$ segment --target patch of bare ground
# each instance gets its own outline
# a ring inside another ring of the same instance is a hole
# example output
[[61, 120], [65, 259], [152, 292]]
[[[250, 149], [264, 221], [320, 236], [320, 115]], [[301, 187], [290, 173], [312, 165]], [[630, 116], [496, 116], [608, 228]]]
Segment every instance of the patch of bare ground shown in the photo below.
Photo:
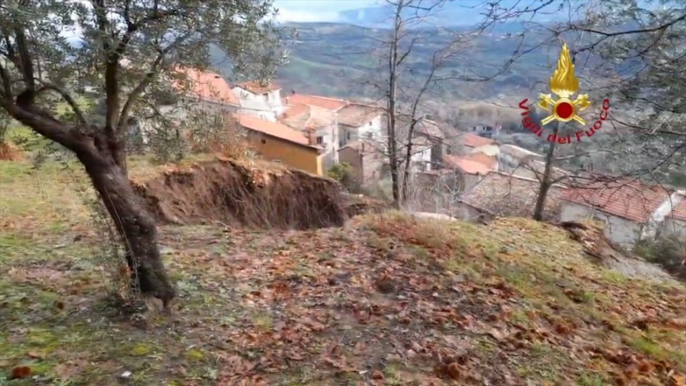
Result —
[[[565, 229], [524, 219], [499, 219], [486, 226], [414, 217], [390, 212], [353, 217], [345, 226], [305, 230], [241, 228], [224, 219], [225, 225], [164, 225], [161, 230], [163, 254], [179, 293], [170, 317], [154, 312], [131, 319], [114, 318], [114, 309], [101, 300], [107, 278], [100, 266], [89, 258], [89, 249], [102, 241], [93, 236], [73, 237], [66, 228], [60, 238], [32, 238], [16, 217], [0, 236], [0, 266], [6, 274], [0, 278], [0, 367], [0, 383], [15, 385], [116, 385], [438, 385], [683, 385], [686, 368], [686, 295], [682, 284], [628, 277], [593, 261], [588, 244], [572, 239]], [[174, 217], [197, 221], [211, 212], [172, 210]], [[29, 370], [28, 378], [8, 381], [14, 371], [23, 376]], [[18, 209], [5, 205], [5, 213], [12, 216]], [[191, 177], [194, 182], [212, 182], [200, 177]]]

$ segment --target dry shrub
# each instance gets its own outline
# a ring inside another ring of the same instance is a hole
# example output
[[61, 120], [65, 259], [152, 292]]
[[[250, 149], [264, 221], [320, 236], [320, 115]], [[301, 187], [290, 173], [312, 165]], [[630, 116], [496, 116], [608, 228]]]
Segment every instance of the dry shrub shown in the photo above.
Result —
[[388, 211], [378, 215], [373, 215], [366, 219], [366, 224], [368, 228], [381, 236], [393, 238], [429, 249], [438, 250], [449, 250], [459, 247], [459, 239], [456, 229], [452, 227], [449, 221], [419, 218], [410, 214], [398, 211]]
[[640, 242], [633, 251], [638, 255], [643, 257], [649, 261], [660, 265], [669, 272], [678, 276], [683, 279], [686, 279], [686, 247], [678, 237], [672, 236], [661, 237], [656, 240], [645, 240]]
[[0, 141], [0, 160], [11, 161], [18, 161], [24, 159], [24, 155], [19, 147], [10, 142], [6, 141]]
[[193, 130], [188, 133], [188, 142], [193, 153], [208, 153], [217, 154], [236, 159], [249, 158], [256, 158], [256, 153], [248, 139], [246, 130], [242, 128], [234, 118], [230, 117], [224, 117], [218, 124], [202, 129]]

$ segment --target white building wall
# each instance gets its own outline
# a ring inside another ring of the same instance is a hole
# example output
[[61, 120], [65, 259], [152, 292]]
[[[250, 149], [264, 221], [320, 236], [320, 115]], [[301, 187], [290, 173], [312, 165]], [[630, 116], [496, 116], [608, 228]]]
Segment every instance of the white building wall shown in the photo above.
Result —
[[671, 217], [667, 217], [662, 224], [659, 230], [660, 236], [675, 236], [681, 238], [686, 238], [686, 222], [684, 221], [675, 219]]
[[285, 110], [285, 106], [283, 106], [280, 95], [280, 90], [276, 90], [263, 94], [255, 94], [239, 87], [234, 87], [232, 90], [234, 94], [242, 101], [251, 101], [257, 103], [250, 103], [250, 105], [254, 105], [256, 106], [260, 104], [264, 106], [263, 109], [268, 109], [274, 112], [274, 115], [279, 115]]
[[601, 221], [605, 224], [605, 234], [607, 238], [627, 248], [632, 248], [640, 239], [643, 227], [641, 224], [602, 212], [586, 206], [572, 203], [564, 203], [562, 209], [560, 216], [561, 221], [582, 221], [588, 219], [595, 219]]

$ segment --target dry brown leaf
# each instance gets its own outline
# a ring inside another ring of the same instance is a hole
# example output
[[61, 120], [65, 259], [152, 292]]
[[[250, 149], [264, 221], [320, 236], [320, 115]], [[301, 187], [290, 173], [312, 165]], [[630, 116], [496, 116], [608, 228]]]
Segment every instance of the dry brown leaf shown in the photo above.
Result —
[[11, 372], [10, 377], [11, 380], [22, 379], [28, 378], [31, 374], [31, 370], [30, 367], [26, 366], [18, 366], [13, 368]]

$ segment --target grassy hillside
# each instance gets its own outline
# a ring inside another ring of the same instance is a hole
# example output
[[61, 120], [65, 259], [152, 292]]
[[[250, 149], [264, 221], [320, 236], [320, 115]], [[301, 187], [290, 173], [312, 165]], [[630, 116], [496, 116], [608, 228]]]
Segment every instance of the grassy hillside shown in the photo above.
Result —
[[[154, 311], [125, 318], [103, 297], [109, 285], [106, 260], [97, 252], [104, 242], [88, 221], [90, 212], [83, 202], [90, 195], [74, 189], [87, 186], [77, 168], [72, 174], [51, 163], [34, 172], [28, 164], [0, 162], [0, 266], [5, 273], [0, 279], [0, 384], [7, 385], [228, 385], [284, 385], [425, 384], [566, 385], [682, 384], [686, 366], [686, 302], [684, 286], [654, 275], [635, 275], [598, 265], [585, 254], [583, 245], [571, 240], [565, 230], [524, 219], [499, 220], [488, 226], [418, 219], [395, 213], [354, 218], [346, 227], [305, 231], [247, 230], [234, 227], [199, 225], [166, 226], [161, 229], [164, 256], [180, 296], [170, 317]], [[138, 180], [159, 174], [143, 160], [133, 159], [132, 172]], [[20, 366], [28, 366], [34, 379], [8, 381], [9, 374]]]

